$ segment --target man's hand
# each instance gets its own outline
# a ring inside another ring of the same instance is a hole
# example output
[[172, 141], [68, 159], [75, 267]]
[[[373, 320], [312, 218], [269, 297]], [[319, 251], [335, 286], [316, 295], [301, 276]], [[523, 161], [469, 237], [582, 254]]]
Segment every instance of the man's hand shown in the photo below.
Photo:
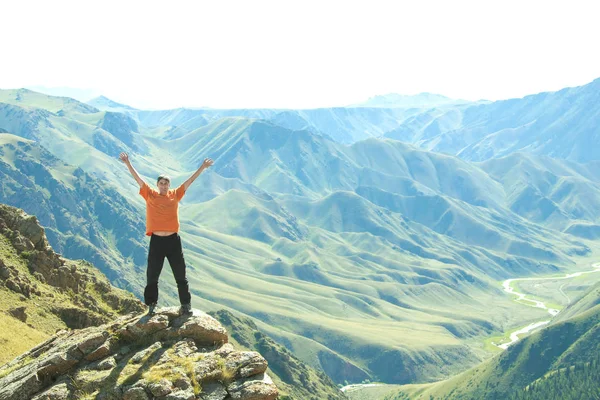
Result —
[[202, 166], [203, 169], [205, 169], [213, 165], [214, 161], [212, 159], [208, 158], [206, 158], [203, 163]]
[[127, 153], [126, 152], [122, 152], [119, 157], [121, 161], [125, 163], [131, 174], [134, 178], [140, 187], [141, 189], [145, 184], [145, 183], [131, 164]]
[[129, 162], [129, 158], [127, 153], [126, 152], [122, 152], [119, 157], [125, 164], [128, 164]]

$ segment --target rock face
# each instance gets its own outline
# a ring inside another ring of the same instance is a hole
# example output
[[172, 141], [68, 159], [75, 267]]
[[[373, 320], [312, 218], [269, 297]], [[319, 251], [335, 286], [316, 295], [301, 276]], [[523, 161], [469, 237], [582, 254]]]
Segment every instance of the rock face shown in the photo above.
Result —
[[0, 368], [0, 400], [91, 399], [153, 399], [186, 400], [190, 399], [217, 400], [237, 399], [242, 400], [272, 400], [278, 398], [278, 390], [266, 372], [267, 362], [258, 352], [236, 351], [228, 341], [227, 333], [220, 323], [207, 314], [196, 310], [190, 315], [179, 315], [176, 308], [163, 308], [154, 316], [129, 315], [102, 326], [70, 331], [61, 331], [45, 342]]
[[[112, 287], [107, 279], [90, 264], [82, 260], [78, 261], [69, 260], [54, 252], [47, 239], [44, 228], [40, 224], [35, 216], [30, 216], [20, 209], [0, 204], [0, 235], [6, 238], [26, 268], [20, 268], [13, 262], [5, 261], [0, 254], [0, 290], [6, 289], [38, 304], [43, 304], [35, 308], [43, 308], [45, 312], [57, 315], [69, 328], [83, 328], [108, 322], [117, 316], [132, 312], [139, 312], [145, 309], [144, 305], [131, 294]], [[12, 306], [9, 314], [26, 323], [28, 311], [24, 305]], [[70, 297], [69, 301], [57, 301], [56, 296], [60, 293]]]

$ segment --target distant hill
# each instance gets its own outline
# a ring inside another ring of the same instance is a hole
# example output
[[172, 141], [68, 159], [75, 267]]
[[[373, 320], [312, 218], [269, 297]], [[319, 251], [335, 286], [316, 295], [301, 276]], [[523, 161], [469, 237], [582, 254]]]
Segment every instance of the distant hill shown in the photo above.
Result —
[[47, 95], [61, 97], [67, 97], [75, 99], [81, 102], [85, 102], [97, 96], [98, 96], [98, 91], [93, 89], [84, 89], [65, 87], [47, 87], [37, 85], [39, 86], [31, 86], [27, 88], [33, 91], [43, 93]]
[[14, 89], [12, 90], [0, 90], [0, 103], [10, 104], [18, 106], [25, 107], [28, 111], [32, 108], [44, 110], [55, 113], [89, 114], [99, 112], [96, 108], [68, 97], [63, 97], [51, 96], [27, 89]]
[[453, 99], [442, 95], [424, 92], [414, 95], [403, 95], [395, 93], [392, 93], [384, 95], [378, 95], [370, 98], [365, 102], [356, 104], [351, 106], [362, 107], [405, 108], [432, 108], [447, 105], [454, 105], [470, 103], [470, 101], [464, 100]]
[[559, 91], [535, 94], [523, 98], [498, 101], [487, 104], [478, 104], [444, 110], [428, 110], [404, 121], [399, 127], [387, 132], [384, 136], [415, 144], [425, 149], [457, 155], [466, 160], [481, 161], [505, 156], [520, 151], [583, 163], [600, 159], [600, 152], [595, 151], [600, 144], [600, 136], [597, 129], [600, 118], [600, 78], [588, 84], [578, 87], [563, 89]]
[[99, 96], [87, 101], [86, 103], [91, 105], [96, 108], [103, 110], [110, 111], [124, 112], [129, 111], [135, 111], [136, 109], [127, 105], [116, 102], [104, 96]]
[[409, 117], [418, 113], [421, 109], [389, 108], [350, 108], [338, 107], [330, 108], [299, 110], [255, 109], [244, 110], [182, 109], [159, 111], [140, 111], [133, 113], [141, 125], [151, 129], [161, 126], [169, 128], [166, 134], [161, 132], [161, 137], [166, 139], [179, 138], [192, 131], [227, 117], [240, 117], [252, 119], [263, 119], [282, 127], [294, 130], [307, 130], [315, 134], [331, 138], [340, 143], [348, 144], [371, 137], [378, 137], [398, 126]]
[[548, 157], [519, 152], [503, 157], [489, 160], [478, 165], [492, 177], [503, 185], [508, 208], [532, 222], [572, 234], [576, 236], [593, 240], [599, 237], [600, 229], [600, 181], [592, 171], [593, 166], [559, 160]]

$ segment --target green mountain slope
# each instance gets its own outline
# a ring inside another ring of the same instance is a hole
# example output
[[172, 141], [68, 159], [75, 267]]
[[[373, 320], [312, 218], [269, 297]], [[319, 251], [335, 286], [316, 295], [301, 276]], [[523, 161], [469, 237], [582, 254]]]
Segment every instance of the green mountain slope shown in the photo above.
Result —
[[507, 399], [514, 400], [564, 400], [591, 399], [600, 398], [600, 386], [598, 383], [600, 380], [600, 355], [591, 361], [583, 364], [577, 364], [571, 367], [558, 370], [549, 374], [545, 377], [537, 380], [526, 388], [519, 390], [514, 390], [508, 394]]
[[[576, 380], [581, 379], [587, 382], [589, 374], [598, 374], [597, 362], [600, 346], [600, 284], [596, 284], [579, 300], [566, 309], [564, 316], [559, 315], [548, 327], [518, 342], [502, 353], [474, 368], [456, 377], [416, 393], [411, 398], [446, 399], [478, 399], [533, 398], [524, 390], [532, 384], [542, 390], [547, 391], [555, 379], [563, 379], [561, 384], [572, 388]], [[572, 376], [571, 386], [564, 382], [565, 377], [553, 376], [573, 367], [580, 369], [587, 368], [587, 372], [580, 377]], [[587, 391], [597, 392], [600, 388], [597, 380], [594, 385], [587, 384]], [[558, 393], [550, 393], [551, 398], [564, 398]], [[404, 398], [405, 393], [388, 399]]]
[[41, 342], [60, 329], [81, 328], [106, 322], [118, 316], [131, 312], [141, 312], [145, 307], [129, 293], [112, 287], [106, 277], [86, 261], [65, 259], [53, 251], [46, 238], [44, 229], [40, 226], [37, 219], [15, 208], [0, 203], [0, 323], [2, 327], [0, 335], [0, 365], [4, 363]]
[[511, 210], [533, 222], [537, 223], [573, 234], [577, 236], [593, 239], [597, 237], [594, 232], [600, 229], [600, 183], [594, 176], [589, 173], [589, 166], [552, 159], [544, 156], [538, 156], [522, 153], [516, 153], [506, 157], [490, 160], [480, 164], [481, 168], [503, 185], [507, 198], [507, 204]]

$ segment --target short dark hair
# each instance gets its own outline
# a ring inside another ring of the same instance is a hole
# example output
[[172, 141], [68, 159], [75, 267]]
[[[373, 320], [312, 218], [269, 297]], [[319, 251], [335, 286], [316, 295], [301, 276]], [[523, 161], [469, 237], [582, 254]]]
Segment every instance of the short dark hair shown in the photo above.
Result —
[[157, 181], [157, 185], [160, 181], [161, 180], [167, 180], [170, 184], [170, 177], [168, 175], [162, 174], [158, 176]]

